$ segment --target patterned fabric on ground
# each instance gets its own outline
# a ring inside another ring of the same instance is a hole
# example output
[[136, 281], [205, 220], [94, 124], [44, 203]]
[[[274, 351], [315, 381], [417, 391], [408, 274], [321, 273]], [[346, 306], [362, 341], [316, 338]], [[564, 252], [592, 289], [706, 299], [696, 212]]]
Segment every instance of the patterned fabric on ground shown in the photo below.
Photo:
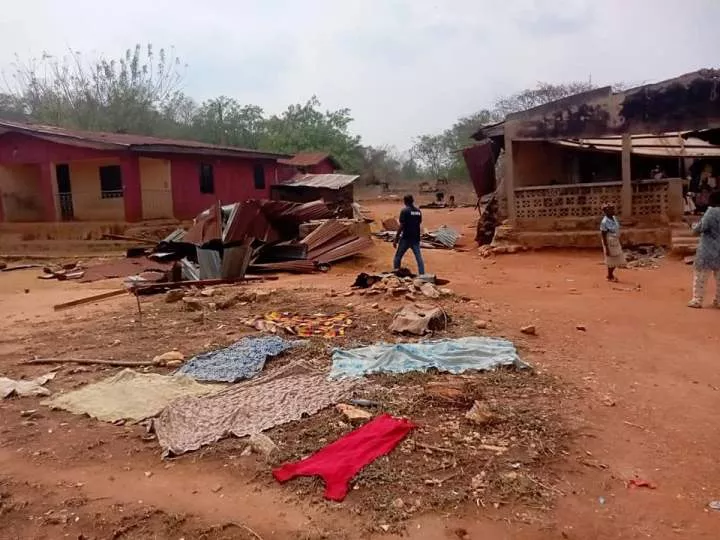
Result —
[[252, 378], [262, 370], [268, 356], [275, 356], [290, 348], [293, 344], [277, 336], [244, 338], [226, 348], [197, 355], [180, 368], [176, 373], [187, 375], [201, 381], [230, 382]]
[[320, 476], [324, 481], [326, 486], [324, 497], [329, 500], [342, 501], [348, 492], [350, 481], [361, 469], [378, 458], [391, 452], [407, 435], [416, 426], [406, 419], [400, 419], [384, 414], [330, 444], [311, 456], [298, 462], [285, 464], [273, 471], [273, 476], [282, 483], [299, 476]]
[[693, 281], [693, 301], [697, 302], [701, 304], [704, 300], [707, 283], [711, 274], [715, 276], [715, 284], [716, 288], [715, 303], [720, 304], [720, 270], [716, 271], [706, 270], [700, 270], [696, 269], [694, 272]]
[[696, 233], [700, 235], [700, 239], [695, 257], [694, 267], [699, 270], [709, 270], [716, 271], [720, 270], [720, 207], [710, 207], [704, 214], [701, 219], [693, 228]]
[[348, 313], [343, 312], [332, 315], [321, 313], [310, 315], [302, 315], [287, 313], [271, 312], [260, 318], [247, 320], [247, 325], [262, 331], [276, 332], [283, 329], [287, 333], [301, 337], [311, 337], [316, 336], [326, 338], [332, 338], [345, 335], [345, 328], [351, 327], [352, 323]]
[[503, 339], [484, 337], [466, 337], [457, 339], [449, 339], [418, 343], [390, 344], [380, 344], [348, 350], [335, 349], [332, 356], [333, 362], [330, 374], [331, 379], [363, 376], [368, 374], [385, 372], [394, 373], [404, 373], [414, 371], [426, 371], [434, 367], [442, 372], [459, 373], [470, 370], [489, 370], [502, 366], [529, 367], [520, 360], [512, 342]]
[[78, 390], [59, 395], [42, 403], [56, 409], [62, 409], [77, 414], [85, 414], [103, 421], [112, 422], [120, 420], [131, 420], [140, 421], [158, 414], [164, 407], [177, 398], [193, 395], [202, 395], [218, 391], [221, 387], [201, 384], [188, 377], [162, 375], [150, 373], [138, 373], [130, 369], [125, 369], [115, 375], [100, 382], [88, 385]]
[[328, 382], [323, 374], [304, 374], [284, 377], [266, 382], [260, 381], [237, 385], [207, 398], [189, 398], [176, 401], [164, 409], [154, 423], [159, 442], [165, 454], [171, 453], [176, 455], [197, 449], [204, 445], [210, 444], [230, 435], [241, 437], [258, 433], [276, 426], [298, 420], [305, 414], [312, 414], [349, 396], [355, 385], [347, 382]]

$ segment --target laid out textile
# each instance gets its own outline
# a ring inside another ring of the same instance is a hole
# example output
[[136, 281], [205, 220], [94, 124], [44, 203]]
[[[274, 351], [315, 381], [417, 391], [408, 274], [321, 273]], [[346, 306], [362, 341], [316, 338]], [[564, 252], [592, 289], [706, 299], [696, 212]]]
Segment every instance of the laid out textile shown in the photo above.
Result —
[[179, 369], [176, 373], [187, 375], [200, 381], [228, 382], [232, 383], [242, 379], [249, 379], [258, 374], [264, 367], [267, 357], [277, 355], [292, 347], [292, 343], [277, 336], [270, 336], [266, 337], [244, 338], [226, 348], [197, 355], [191, 359]]
[[353, 322], [348, 313], [341, 312], [333, 315], [321, 313], [310, 315], [303, 315], [287, 313], [271, 312], [261, 318], [245, 321], [248, 326], [264, 331], [276, 332], [279, 330], [283, 330], [290, 334], [302, 337], [314, 337], [333, 338], [345, 335], [345, 329], [351, 326]]
[[55, 377], [55, 373], [50, 373], [31, 380], [16, 380], [4, 377], [0, 377], [0, 398], [3, 399], [16, 395], [23, 397], [28, 396], [47, 396], [51, 394], [50, 390], [43, 386]]
[[512, 342], [503, 339], [475, 336], [462, 338], [432, 341], [417, 343], [379, 344], [353, 349], [335, 349], [332, 356], [333, 363], [330, 373], [330, 379], [338, 379], [361, 376], [374, 373], [403, 373], [415, 371], [425, 371], [434, 368], [440, 371], [456, 374], [471, 370], [490, 370], [502, 366], [529, 367], [520, 359]]
[[156, 415], [167, 405], [175, 399], [190, 395], [203, 395], [218, 391], [223, 388], [216, 385], [203, 385], [188, 377], [147, 373], [138, 373], [130, 369], [125, 369], [115, 375], [104, 380], [67, 393], [60, 394], [42, 403], [52, 408], [65, 410], [77, 414], [85, 414], [103, 421], [112, 422], [120, 420], [130, 420], [139, 421]]
[[177, 455], [197, 449], [231, 435], [239, 437], [255, 434], [279, 425], [298, 420], [305, 414], [313, 414], [348, 397], [355, 385], [347, 381], [330, 383], [323, 374], [303, 374], [288, 376], [266, 382], [249, 382], [234, 386], [212, 396], [177, 400], [166, 407], [154, 422], [155, 430], [164, 453]]
[[311, 456], [298, 462], [285, 464], [273, 471], [274, 478], [282, 483], [299, 476], [320, 476], [324, 481], [326, 486], [324, 497], [329, 500], [342, 501], [348, 492], [350, 481], [361, 469], [378, 458], [391, 452], [407, 435], [416, 426], [409, 421], [384, 414], [323, 448]]

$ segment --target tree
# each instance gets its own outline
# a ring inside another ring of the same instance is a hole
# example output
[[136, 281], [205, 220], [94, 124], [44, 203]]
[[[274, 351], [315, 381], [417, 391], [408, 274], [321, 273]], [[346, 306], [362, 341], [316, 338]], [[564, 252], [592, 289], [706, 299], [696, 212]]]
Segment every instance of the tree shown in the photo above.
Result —
[[349, 109], [343, 108], [333, 111], [320, 111], [321, 102], [314, 96], [304, 104], [291, 104], [281, 115], [274, 115], [266, 120], [262, 146], [264, 149], [287, 153], [295, 153], [301, 151], [328, 151], [349, 171], [360, 171], [362, 164], [360, 137], [350, 133], [349, 126], [353, 120]]
[[258, 149], [261, 145], [265, 130], [265, 120], [262, 108], [254, 105], [242, 105], [232, 98], [222, 96], [206, 101], [195, 113], [192, 122], [197, 137], [207, 142], [253, 149]]
[[568, 83], [558, 84], [539, 82], [536, 87], [527, 89], [511, 95], [498, 99], [494, 104], [493, 114], [503, 119], [509, 114], [530, 109], [554, 101], [576, 94], [588, 91], [597, 88], [591, 81], [573, 81]]
[[428, 174], [434, 178], [447, 176], [449, 170], [452, 166], [454, 158], [452, 151], [454, 150], [452, 137], [446, 132], [436, 135], [422, 135], [415, 139], [414, 144], [411, 150], [411, 156]]
[[86, 61], [80, 52], [71, 51], [68, 57], [60, 59], [46, 54], [41, 59], [23, 63], [18, 59], [13, 66], [10, 91], [21, 104], [29, 118], [40, 122], [74, 128], [120, 132], [154, 134], [161, 124], [161, 118], [172, 106], [183, 102], [178, 88], [182, 79], [180, 58], [162, 48], [156, 55], [152, 45], [142, 46], [138, 44], [119, 59], [108, 59], [102, 56]]

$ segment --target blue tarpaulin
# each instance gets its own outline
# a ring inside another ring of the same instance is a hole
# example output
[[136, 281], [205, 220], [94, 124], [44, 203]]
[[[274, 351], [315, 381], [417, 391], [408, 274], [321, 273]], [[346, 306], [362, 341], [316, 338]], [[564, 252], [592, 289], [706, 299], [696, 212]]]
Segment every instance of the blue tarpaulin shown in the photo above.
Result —
[[176, 372], [180, 374], [188, 375], [199, 381], [233, 382], [254, 377], [263, 369], [267, 357], [277, 355], [293, 346], [293, 343], [275, 335], [266, 337], [244, 338], [226, 348], [197, 355], [191, 359]]
[[520, 368], [530, 367], [520, 360], [513, 343], [504, 339], [485, 337], [465, 337], [456, 339], [447, 339], [417, 343], [379, 344], [352, 349], [334, 349], [332, 358], [333, 362], [330, 374], [330, 379], [337, 379], [357, 377], [374, 373], [404, 373], [414, 371], [424, 372], [432, 368], [445, 372], [456, 374], [472, 370], [491, 370], [501, 366], [514, 366]]

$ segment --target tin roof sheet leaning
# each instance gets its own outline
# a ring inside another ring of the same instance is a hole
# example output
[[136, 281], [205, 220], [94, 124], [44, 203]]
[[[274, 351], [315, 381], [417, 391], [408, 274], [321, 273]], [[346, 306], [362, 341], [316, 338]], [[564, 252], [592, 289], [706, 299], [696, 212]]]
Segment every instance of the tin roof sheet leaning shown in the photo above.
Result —
[[311, 188], [337, 190], [341, 189], [352, 184], [359, 179], [359, 175], [333, 174], [304, 174], [302, 175], [297, 175], [288, 181], [278, 185], [278, 187], [303, 188]]

